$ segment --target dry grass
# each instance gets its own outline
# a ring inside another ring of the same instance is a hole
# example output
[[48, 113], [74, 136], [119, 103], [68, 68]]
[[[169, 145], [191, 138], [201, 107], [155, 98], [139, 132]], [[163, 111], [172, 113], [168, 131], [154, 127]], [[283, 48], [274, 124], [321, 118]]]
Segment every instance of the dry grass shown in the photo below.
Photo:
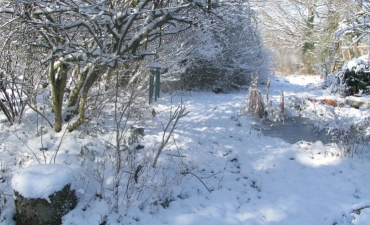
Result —
[[285, 93], [281, 92], [281, 97], [279, 105], [275, 108], [273, 103], [270, 99], [269, 91], [270, 87], [270, 79], [268, 79], [266, 86], [266, 92], [265, 97], [262, 93], [258, 88], [258, 74], [252, 76], [252, 81], [249, 89], [248, 98], [246, 104], [242, 107], [241, 112], [242, 115], [246, 115], [259, 118], [267, 118], [271, 120], [283, 120], [285, 116], [285, 111], [284, 94]]

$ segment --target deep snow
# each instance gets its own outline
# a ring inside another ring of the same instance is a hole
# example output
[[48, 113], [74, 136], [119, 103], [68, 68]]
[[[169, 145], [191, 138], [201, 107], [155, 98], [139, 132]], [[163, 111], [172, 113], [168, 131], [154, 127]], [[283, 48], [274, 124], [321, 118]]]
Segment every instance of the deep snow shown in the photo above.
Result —
[[[256, 122], [247, 116], [240, 114], [247, 98], [246, 92], [228, 94], [200, 93], [189, 93], [173, 96], [165, 95], [152, 105], [156, 112], [156, 117], [145, 122], [145, 136], [139, 143], [147, 149], [155, 149], [161, 137], [162, 124], [168, 117], [170, 106], [183, 102], [190, 114], [180, 119], [170, 144], [165, 148], [158, 161], [159, 167], [183, 158], [194, 169], [189, 173], [173, 183], [169, 184], [168, 192], [172, 200], [165, 209], [154, 199], [150, 199], [139, 207], [134, 204], [126, 210], [124, 201], [120, 202], [125, 210], [115, 212], [111, 208], [111, 201], [107, 196], [102, 198], [92, 195], [98, 186], [90, 179], [76, 181], [75, 186], [79, 200], [77, 207], [64, 217], [63, 224], [103, 224], [103, 220], [108, 224], [172, 224], [181, 225], [210, 224], [214, 225], [249, 224], [309, 224], [369, 224], [370, 212], [370, 192], [368, 188], [370, 181], [370, 162], [369, 147], [360, 148], [353, 156], [344, 154], [335, 143], [325, 145], [320, 142], [301, 142], [290, 144], [279, 138], [266, 137], [259, 131], [254, 129]], [[71, 133], [60, 134], [46, 131], [42, 141], [32, 133], [32, 127], [22, 127], [12, 128], [2, 124], [2, 139], [0, 151], [3, 181], [0, 192], [11, 196], [10, 180], [20, 168], [37, 163], [27, 149], [36, 149], [46, 145], [48, 149], [59, 149], [56, 162], [68, 165], [77, 173], [87, 172], [81, 166], [81, 160], [77, 155], [81, 155], [85, 146], [91, 150], [83, 152], [83, 156], [93, 162], [98, 162], [104, 151], [105, 141], [112, 139], [109, 129], [109, 119], [100, 123], [100, 131], [94, 137], [85, 134], [82, 130]], [[276, 102], [280, 101], [280, 91], [284, 91], [286, 102], [287, 116], [305, 116], [326, 122], [347, 118], [356, 121], [370, 115], [369, 109], [355, 109], [347, 106], [334, 108], [325, 104], [308, 102], [307, 99], [342, 99], [321, 89], [322, 81], [318, 76], [296, 76], [278, 77], [271, 77], [271, 96]], [[2, 210], [0, 224], [15, 224], [11, 219], [14, 212], [13, 205], [9, 200]], [[110, 191], [114, 177], [108, 175], [103, 179], [104, 190]], [[305, 107], [300, 110], [294, 109], [294, 103]], [[53, 152], [49, 152], [46, 157], [52, 158]], [[351, 211], [361, 209], [359, 215]], [[28, 143], [20, 145], [20, 139]], [[62, 139], [62, 145], [57, 147]]]
[[21, 170], [14, 175], [11, 181], [12, 188], [25, 198], [40, 198], [45, 199], [50, 202], [49, 196], [63, 189], [67, 185], [73, 183], [74, 178], [74, 174], [72, 170], [68, 166], [61, 164], [39, 164], [37, 165], [29, 166]]

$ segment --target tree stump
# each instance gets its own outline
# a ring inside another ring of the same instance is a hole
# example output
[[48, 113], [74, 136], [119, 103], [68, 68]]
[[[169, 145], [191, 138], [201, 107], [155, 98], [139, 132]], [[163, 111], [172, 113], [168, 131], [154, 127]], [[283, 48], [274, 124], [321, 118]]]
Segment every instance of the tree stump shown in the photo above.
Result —
[[17, 225], [58, 225], [62, 224], [62, 217], [75, 207], [77, 203], [77, 199], [74, 193], [74, 190], [71, 190], [71, 183], [73, 179], [73, 171], [67, 166], [59, 164], [43, 164], [26, 168], [14, 176], [12, 180], [12, 184], [15, 194], [16, 220]]

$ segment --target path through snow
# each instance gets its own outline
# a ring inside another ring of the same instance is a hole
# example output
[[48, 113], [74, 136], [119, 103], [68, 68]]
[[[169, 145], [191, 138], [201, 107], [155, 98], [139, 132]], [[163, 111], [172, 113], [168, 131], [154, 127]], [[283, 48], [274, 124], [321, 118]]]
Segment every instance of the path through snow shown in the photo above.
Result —
[[[165, 209], [160, 207], [155, 215], [131, 215], [141, 218], [139, 224], [210, 224], [214, 225], [239, 224], [282, 224], [286, 225], [307, 224], [365, 224], [369, 221], [361, 222], [360, 218], [365, 218], [365, 212], [355, 220], [350, 210], [370, 204], [370, 192], [367, 187], [370, 183], [370, 161], [367, 147], [359, 154], [351, 158], [341, 157], [339, 149], [329, 145], [325, 146], [321, 142], [289, 144], [278, 138], [265, 137], [258, 131], [251, 128], [249, 118], [237, 116], [247, 95], [241, 93], [231, 94], [195, 93], [191, 95], [172, 98], [173, 103], [183, 101], [190, 113], [180, 121], [175, 135], [177, 146], [168, 152], [180, 149], [179, 153], [193, 158], [200, 166], [198, 176], [212, 192], [208, 192], [201, 182], [193, 176], [187, 175], [181, 184], [175, 188], [173, 196], [187, 196], [183, 199], [177, 198]], [[284, 90], [287, 98], [294, 96], [300, 99], [321, 97], [325, 94], [319, 87], [321, 80], [317, 77], [306, 77], [299, 76], [287, 78], [274, 77], [271, 86], [274, 90]], [[158, 112], [168, 110], [169, 99], [161, 99], [155, 106]], [[273, 98], [279, 99], [280, 92], [273, 90]], [[159, 124], [154, 121], [152, 125], [153, 131]], [[369, 114], [369, 110], [363, 111], [361, 115]], [[146, 139], [152, 139], [150, 131]], [[166, 156], [161, 156], [161, 160], [166, 160]]]

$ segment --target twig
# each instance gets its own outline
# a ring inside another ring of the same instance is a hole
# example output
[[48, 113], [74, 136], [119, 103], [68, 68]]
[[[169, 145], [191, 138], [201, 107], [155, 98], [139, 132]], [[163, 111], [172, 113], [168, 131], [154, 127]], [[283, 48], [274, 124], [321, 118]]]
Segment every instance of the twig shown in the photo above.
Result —
[[[180, 104], [176, 109], [173, 115], [171, 115], [169, 120], [166, 126], [163, 131], [162, 140], [162, 142], [158, 150], [153, 162], [152, 167], [155, 168], [157, 161], [163, 149], [167, 144], [170, 138], [176, 127], [178, 120], [183, 117], [187, 115], [190, 112], [185, 112], [186, 108], [183, 104]], [[166, 134], [172, 122], [173, 122], [171, 129], [167, 135], [166, 137]]]
[[138, 174], [143, 167], [140, 165], [139, 164], [135, 172], [134, 177], [135, 182], [138, 183]]
[[370, 208], [370, 206], [365, 206], [361, 207], [357, 209], [352, 210], [352, 213], [355, 213], [359, 215], [361, 211], [362, 210], [368, 208]]
[[176, 157], [181, 157], [179, 158], [187, 157], [182, 155], [169, 154], [169, 153], [165, 155]]
[[11, 116], [9, 111], [6, 106], [1, 102], [3, 101], [0, 101], [0, 107], [3, 112], [7, 118], [7, 120], [11, 123], [9, 124], [13, 125], [12, 116]]
[[51, 163], [51, 162], [54, 156], [54, 165], [55, 163], [56, 157], [60, 149], [60, 147], [65, 136], [67, 129], [68, 131], [68, 127], [69, 123], [67, 126], [67, 127], [64, 132], [62, 137], [56, 150], [54, 154], [51, 158], [49, 163]]
[[187, 171], [183, 172], [184, 175], [189, 174], [190, 174], [196, 177], [205, 187], [209, 192], [210, 194], [211, 192], [207, 186], [205, 184], [198, 176], [191, 172]]
[[28, 148], [35, 158], [40, 165], [41, 163], [39, 159], [38, 160], [36, 153], [28, 146], [26, 141], [22, 140], [15, 131], [12, 131], [12, 132], [16, 137], [19, 141], [21, 141], [26, 148]]
[[41, 116], [48, 122], [52, 129], [54, 128], [52, 124], [45, 116], [46, 115], [44, 115], [30, 104], [27, 100], [26, 103], [32, 110], [33, 110]]
[[[217, 189], [221, 188], [220, 187], [220, 184], [223, 179], [224, 175], [224, 174], [223, 172], [223, 174], [220, 180], [219, 180]], [[225, 166], [224, 167], [224, 171], [225, 172], [227, 165], [229, 161], [227, 159]]]

